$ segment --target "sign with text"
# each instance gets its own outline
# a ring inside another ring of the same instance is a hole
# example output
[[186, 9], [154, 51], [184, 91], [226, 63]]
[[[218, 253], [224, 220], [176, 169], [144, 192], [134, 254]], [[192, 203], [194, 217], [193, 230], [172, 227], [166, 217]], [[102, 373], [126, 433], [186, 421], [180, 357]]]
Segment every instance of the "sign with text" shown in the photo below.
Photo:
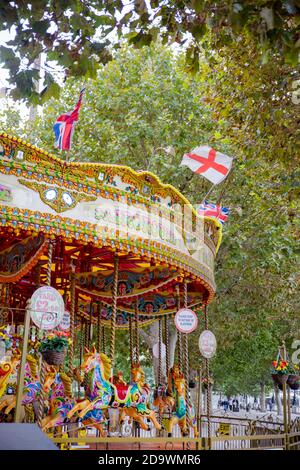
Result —
[[64, 331], [68, 331], [70, 328], [70, 315], [69, 311], [65, 310], [63, 315], [62, 320], [59, 324], [59, 328]]
[[198, 319], [196, 313], [192, 310], [187, 308], [183, 308], [179, 310], [178, 310], [176, 314], [174, 319], [175, 325], [178, 331], [182, 333], [190, 333], [194, 331], [197, 327], [198, 325]]
[[65, 311], [63, 299], [61, 295], [57, 290], [50, 286], [42, 286], [36, 290], [33, 294], [31, 298], [31, 305], [30, 307], [32, 320], [37, 327], [44, 330], [50, 330], [56, 328], [61, 322]]
[[199, 346], [200, 352], [204, 358], [210, 359], [214, 356], [216, 352], [217, 344], [215, 336], [210, 330], [205, 330], [200, 334], [199, 341]]

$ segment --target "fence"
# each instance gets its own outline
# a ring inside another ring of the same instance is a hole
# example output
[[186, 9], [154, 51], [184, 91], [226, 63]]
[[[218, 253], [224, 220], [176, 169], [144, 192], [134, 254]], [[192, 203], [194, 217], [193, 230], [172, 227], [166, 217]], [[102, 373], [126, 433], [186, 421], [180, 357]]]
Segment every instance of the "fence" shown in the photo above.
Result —
[[199, 450], [276, 450], [300, 450], [300, 418], [295, 419], [291, 424], [290, 432], [286, 434], [282, 423], [275, 421], [260, 419], [254, 420], [220, 416], [211, 416], [211, 437], [207, 436], [207, 417], [203, 415], [198, 423], [198, 429], [202, 431], [196, 439], [191, 432], [190, 437], [182, 437], [178, 426], [174, 427], [172, 437], [168, 437], [165, 431], [157, 432], [153, 427], [147, 432], [125, 422], [124, 428], [126, 432], [122, 438], [118, 435], [102, 438], [96, 436], [93, 431], [89, 430], [86, 436], [76, 437], [76, 431], [72, 431], [73, 436], [66, 437], [67, 425], [63, 431], [63, 435], [52, 437], [54, 443], [63, 445], [63, 448], [77, 448], [78, 444], [84, 445], [94, 449], [143, 449], [178, 450], [182, 449]]

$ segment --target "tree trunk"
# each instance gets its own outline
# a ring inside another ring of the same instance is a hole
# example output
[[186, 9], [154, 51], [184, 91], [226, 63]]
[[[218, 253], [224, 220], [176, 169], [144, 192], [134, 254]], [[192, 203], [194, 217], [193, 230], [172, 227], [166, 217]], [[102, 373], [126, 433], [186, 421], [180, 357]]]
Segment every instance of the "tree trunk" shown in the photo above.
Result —
[[264, 412], [266, 411], [265, 400], [265, 385], [266, 384], [262, 383], [260, 385], [260, 408], [262, 412]]

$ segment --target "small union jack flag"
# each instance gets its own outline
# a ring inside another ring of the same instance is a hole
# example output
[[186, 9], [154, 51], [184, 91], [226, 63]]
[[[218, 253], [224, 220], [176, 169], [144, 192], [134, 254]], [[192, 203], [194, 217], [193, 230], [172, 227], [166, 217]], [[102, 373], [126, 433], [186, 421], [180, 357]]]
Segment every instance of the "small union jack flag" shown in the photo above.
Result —
[[228, 218], [228, 216], [230, 211], [229, 208], [223, 207], [222, 206], [205, 201], [205, 202], [197, 206], [197, 211], [198, 215], [203, 216], [217, 218], [215, 219], [219, 220], [223, 225]]
[[79, 110], [81, 106], [82, 98], [85, 89], [82, 89], [77, 103], [73, 111], [60, 115], [57, 119], [53, 127], [55, 134], [56, 141], [54, 145], [61, 150], [70, 150], [72, 141], [72, 138], [74, 131], [75, 124], [78, 120], [79, 114]]

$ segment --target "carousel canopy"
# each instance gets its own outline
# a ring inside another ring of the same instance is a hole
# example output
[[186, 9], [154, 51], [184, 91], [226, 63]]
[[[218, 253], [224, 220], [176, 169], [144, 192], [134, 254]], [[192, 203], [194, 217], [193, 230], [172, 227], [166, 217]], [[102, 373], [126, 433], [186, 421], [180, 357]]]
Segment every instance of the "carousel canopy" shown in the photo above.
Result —
[[[89, 163], [66, 162], [15, 137], [0, 133], [0, 283], [9, 283], [14, 304], [22, 306], [40, 283], [46, 279], [47, 247], [49, 239], [54, 240], [51, 285], [64, 294], [68, 291], [70, 271], [75, 270], [77, 295], [81, 311], [89, 313], [88, 304], [101, 301], [103, 316], [108, 318], [112, 299], [112, 289], [115, 254], [119, 259], [118, 294], [118, 308], [123, 315], [133, 313], [137, 298], [139, 314], [149, 316], [176, 311], [175, 289], [184, 277], [189, 281], [188, 305], [192, 306], [210, 302], [215, 292], [214, 273], [214, 260], [221, 241], [221, 224], [213, 219], [199, 217], [187, 199], [172, 186], [164, 184], [151, 172], [137, 172], [126, 166]], [[183, 293], [179, 287], [179, 297]]]

